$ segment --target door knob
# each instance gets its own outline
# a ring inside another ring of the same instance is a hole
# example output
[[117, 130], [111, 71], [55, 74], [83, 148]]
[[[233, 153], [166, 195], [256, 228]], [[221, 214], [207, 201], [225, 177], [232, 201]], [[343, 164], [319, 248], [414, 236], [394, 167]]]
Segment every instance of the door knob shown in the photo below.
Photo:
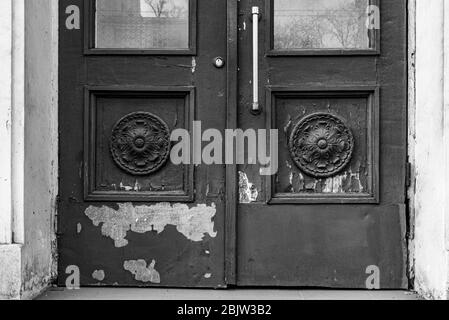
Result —
[[225, 66], [225, 62], [224, 58], [220, 57], [216, 57], [216, 59], [215, 57], [213, 63], [216, 68], [223, 68]]

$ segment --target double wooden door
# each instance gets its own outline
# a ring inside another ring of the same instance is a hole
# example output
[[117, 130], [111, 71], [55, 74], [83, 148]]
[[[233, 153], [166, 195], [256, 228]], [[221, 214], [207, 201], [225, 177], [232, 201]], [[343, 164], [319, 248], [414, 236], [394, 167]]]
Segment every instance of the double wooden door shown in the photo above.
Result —
[[[189, 287], [270, 286], [365, 288], [371, 283], [380, 288], [406, 288], [406, 1], [338, 0], [61, 0], [60, 5], [60, 183], [58, 235], [59, 255], [59, 283], [64, 286], [70, 265], [79, 268], [82, 285]], [[266, 175], [260, 161], [251, 157], [252, 143], [261, 146], [262, 133], [267, 133], [274, 171]], [[242, 128], [244, 145], [245, 161], [229, 161], [228, 132]]]

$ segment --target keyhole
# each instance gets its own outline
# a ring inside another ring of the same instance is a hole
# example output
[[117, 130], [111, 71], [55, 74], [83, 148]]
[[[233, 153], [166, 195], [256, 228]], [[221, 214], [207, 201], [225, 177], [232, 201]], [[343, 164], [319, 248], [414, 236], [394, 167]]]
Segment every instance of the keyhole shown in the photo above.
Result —
[[214, 66], [217, 68], [223, 68], [225, 64], [225, 62], [223, 58], [221, 57], [216, 57], [214, 60]]

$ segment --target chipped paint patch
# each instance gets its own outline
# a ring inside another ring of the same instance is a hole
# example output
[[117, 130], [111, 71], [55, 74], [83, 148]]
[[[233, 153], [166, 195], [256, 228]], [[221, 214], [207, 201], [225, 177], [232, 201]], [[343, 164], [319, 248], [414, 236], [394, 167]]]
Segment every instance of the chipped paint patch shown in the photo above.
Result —
[[133, 187], [124, 185], [122, 181], [120, 184], [120, 189], [126, 191], [132, 191], [133, 189]]
[[95, 270], [92, 274], [92, 278], [101, 282], [102, 281], [105, 279], [105, 274], [104, 270]]
[[323, 189], [323, 193], [332, 193], [336, 194], [347, 193], [364, 193], [364, 188], [361, 182], [360, 176], [360, 172], [353, 172], [350, 168], [348, 171], [341, 175], [331, 178], [325, 180]]
[[142, 259], [138, 260], [130, 260], [124, 262], [124, 269], [132, 273], [136, 281], [147, 283], [149, 282], [157, 284], [161, 283], [160, 275], [155, 269], [156, 261], [152, 260], [151, 264], [147, 267], [147, 262]]
[[[137, 192], [141, 191], [141, 186], [138, 181], [137, 179], [134, 184], [134, 186], [129, 185], [125, 185], [122, 180], [122, 182], [120, 182], [120, 190], [127, 191], [133, 191]], [[112, 184], [112, 186], [116, 191], [116, 184]]]
[[295, 175], [292, 169], [292, 165], [287, 161], [286, 162], [286, 166], [289, 170], [289, 186], [290, 192], [295, 192], [294, 187], [294, 175]]
[[339, 194], [343, 193], [343, 184], [344, 176], [340, 175], [335, 177], [329, 178], [325, 180], [323, 189], [323, 193], [330, 193]]
[[249, 181], [248, 177], [247, 177], [246, 173], [239, 171], [239, 202], [242, 203], [249, 203], [256, 202], [258, 198], [259, 194], [257, 189], [255, 185]]
[[77, 226], [77, 234], [80, 234], [82, 231], [82, 227], [81, 223], [78, 223]]
[[218, 234], [214, 230], [214, 224], [213, 219], [216, 213], [215, 203], [210, 206], [202, 204], [190, 208], [185, 204], [178, 204], [162, 203], [149, 206], [144, 205], [140, 206], [135, 206], [131, 203], [118, 204], [118, 210], [105, 206], [99, 207], [91, 206], [86, 209], [85, 214], [93, 223], [97, 227], [101, 225], [101, 231], [103, 235], [113, 239], [116, 247], [123, 247], [128, 245], [127, 234], [130, 231], [138, 233], [154, 232], [161, 233], [167, 225], [174, 225], [178, 231], [188, 239], [195, 242], [199, 242], [203, 240], [204, 236], [207, 234], [214, 238]]
[[335, 194], [342, 194], [351, 193], [353, 194], [364, 193], [366, 189], [363, 184], [362, 177], [360, 172], [353, 172], [351, 168], [347, 171], [333, 177], [325, 179], [317, 179], [304, 176], [299, 172], [295, 172], [292, 167], [287, 161], [287, 168], [289, 169], [288, 176], [288, 183], [287, 192], [295, 192], [299, 193], [303, 192], [312, 193]]
[[209, 279], [213, 276], [212, 275], [211, 273], [206, 273], [204, 276], [204, 278]]
[[197, 64], [196, 59], [195, 57], [192, 57], [192, 67], [191, 71], [192, 69], [192, 73], [193, 75], [196, 71]]

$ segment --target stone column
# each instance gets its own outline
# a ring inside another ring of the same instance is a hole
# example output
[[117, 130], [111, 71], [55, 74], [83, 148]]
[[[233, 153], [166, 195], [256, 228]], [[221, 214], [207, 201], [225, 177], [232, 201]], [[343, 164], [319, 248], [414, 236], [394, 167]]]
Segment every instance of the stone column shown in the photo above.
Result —
[[410, 27], [416, 31], [414, 52], [410, 54], [410, 76], [415, 78], [411, 83], [409, 94], [412, 102], [409, 107], [411, 125], [410, 142], [410, 158], [413, 162], [414, 182], [411, 192], [411, 211], [414, 216], [414, 238], [409, 249], [412, 257], [411, 262], [414, 266], [414, 287], [422, 296], [432, 299], [448, 299], [448, 273], [449, 269], [448, 258], [449, 186], [449, 105], [448, 93], [449, 87], [449, 44], [449, 3], [445, 0], [416, 0], [416, 6], [410, 14], [416, 18], [415, 24]]
[[14, 37], [15, 30], [21, 23], [14, 25], [14, 15], [19, 12], [21, 0], [17, 1], [0, 1], [0, 8], [0, 118], [0, 148], [1, 152], [0, 161], [0, 276], [0, 299], [16, 299], [20, 298], [21, 286], [21, 245], [16, 243], [14, 235], [15, 227], [20, 218], [14, 219], [13, 200], [14, 173], [13, 156], [14, 133], [13, 122], [15, 110], [14, 109], [14, 99], [18, 88], [14, 86], [14, 63], [17, 58]]

